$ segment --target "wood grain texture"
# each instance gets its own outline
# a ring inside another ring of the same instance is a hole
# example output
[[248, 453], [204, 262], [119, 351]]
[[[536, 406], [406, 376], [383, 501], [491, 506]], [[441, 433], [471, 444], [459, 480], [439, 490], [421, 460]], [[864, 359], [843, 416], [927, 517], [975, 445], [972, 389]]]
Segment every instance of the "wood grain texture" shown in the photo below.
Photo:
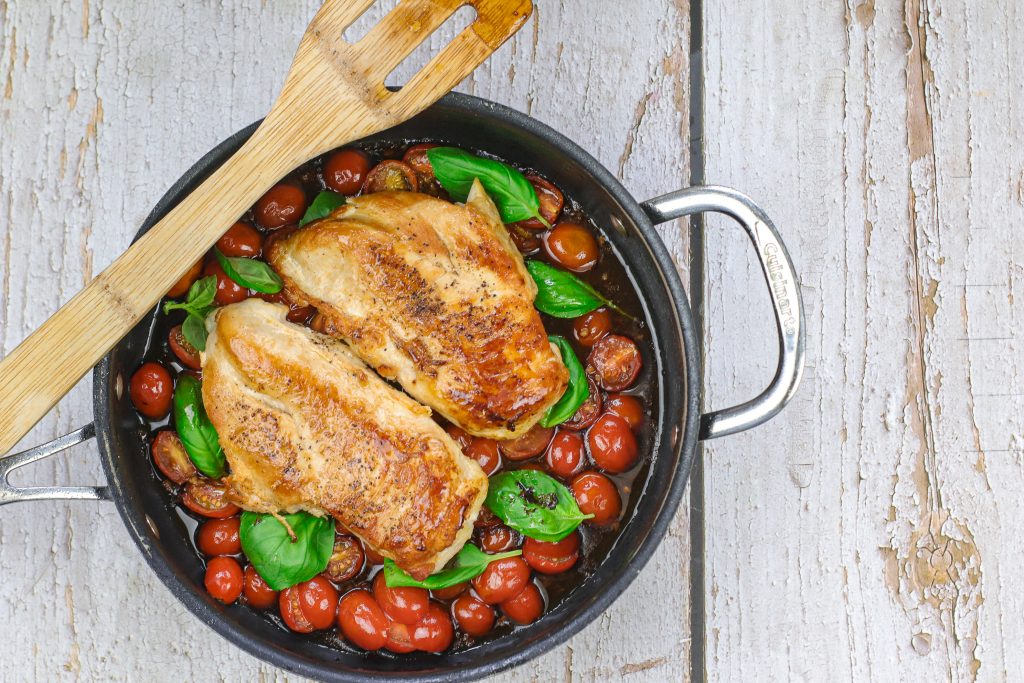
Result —
[[[121, 252], [158, 197], [194, 161], [217, 142], [265, 113], [279, 88], [303, 29], [317, 8], [316, 0], [231, 0], [220, 3], [172, 3], [90, 0], [55, 3], [0, 2], [0, 333], [6, 354]], [[0, 637], [4, 644], [0, 680], [297, 680], [234, 649], [188, 614], [145, 567], [112, 506], [94, 503], [41, 503], [8, 506], [0, 510]], [[586, 0], [545, 1], [521, 33], [459, 88], [529, 112], [574, 138], [619, 176], [640, 199], [686, 185], [688, 7], [685, 0], [609, 4], [597, 14]], [[505, 681], [556, 680], [680, 681], [689, 669], [688, 523], [684, 506], [648, 567], [612, 609], [565, 646], [498, 679]], [[103, 475], [88, 444], [17, 473], [22, 482], [99, 483]], [[34, 445], [93, 419], [87, 378], [21, 442]], [[400, 83], [460, 28], [447, 24], [388, 81]], [[662, 233], [681, 266], [688, 258], [680, 226], [665, 225]], [[365, 31], [394, 1], [376, 5], [360, 23]], [[622, 38], [643, 35], [642, 51]]]
[[[794, 404], [768, 426], [709, 446], [706, 451], [707, 547], [707, 667], [712, 680], [1006, 680], [1020, 675], [1024, 549], [1014, 535], [1023, 522], [1021, 454], [1024, 411], [1020, 323], [1024, 308], [1020, 227], [1022, 217], [1021, 46], [1012, 33], [1023, 12], [1016, 3], [919, 0], [804, 4], [729, 0], [709, 6], [706, 15], [707, 168], [709, 181], [739, 186], [761, 201], [786, 238], [799, 270], [808, 318], [808, 373]], [[769, 348], [773, 333], [755, 261], [733, 227], [713, 221], [708, 235], [707, 340], [711, 404], [733, 403], [769, 377], [775, 360], [751, 352], [751, 336]]]

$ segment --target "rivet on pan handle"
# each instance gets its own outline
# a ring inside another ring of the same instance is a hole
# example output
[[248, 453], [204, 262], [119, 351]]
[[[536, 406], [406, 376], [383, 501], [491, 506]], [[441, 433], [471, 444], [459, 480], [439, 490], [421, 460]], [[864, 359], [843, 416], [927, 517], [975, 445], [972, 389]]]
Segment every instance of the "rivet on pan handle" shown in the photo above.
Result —
[[702, 414], [700, 438], [706, 440], [741, 432], [766, 422], [781, 411], [795, 393], [803, 371], [805, 352], [805, 326], [803, 306], [792, 261], [775, 227], [765, 213], [747, 196], [731, 188], [712, 186], [698, 186], [670, 193], [642, 203], [642, 207], [654, 223], [660, 223], [686, 215], [711, 211], [731, 216], [744, 228], [756, 249], [769, 289], [779, 337], [779, 359], [775, 376], [767, 388], [755, 398], [737, 406]]
[[22, 501], [59, 499], [64, 500], [110, 500], [108, 487], [82, 486], [16, 487], [9, 483], [10, 472], [20, 467], [50, 456], [95, 437], [95, 425], [91, 423], [79, 429], [41, 445], [25, 451], [0, 458], [0, 505]]

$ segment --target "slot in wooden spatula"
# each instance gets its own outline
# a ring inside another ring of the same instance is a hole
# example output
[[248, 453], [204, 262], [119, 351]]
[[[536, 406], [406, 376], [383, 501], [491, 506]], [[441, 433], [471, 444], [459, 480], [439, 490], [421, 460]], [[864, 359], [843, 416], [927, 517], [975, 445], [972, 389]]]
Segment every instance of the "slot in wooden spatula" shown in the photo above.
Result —
[[[371, 6], [375, 0], [327, 0], [308, 26], [278, 98], [264, 122], [238, 152], [0, 363], [0, 455], [10, 450], [24, 434], [158, 302], [163, 295], [267, 189], [293, 168], [331, 149], [398, 124], [426, 108], [464, 79], [527, 20], [532, 10], [531, 0], [403, 0], [358, 42], [350, 44], [342, 40], [342, 32]], [[477, 18], [436, 55], [399, 92], [388, 91], [383, 79], [454, 12], [466, 4], [475, 7]]]

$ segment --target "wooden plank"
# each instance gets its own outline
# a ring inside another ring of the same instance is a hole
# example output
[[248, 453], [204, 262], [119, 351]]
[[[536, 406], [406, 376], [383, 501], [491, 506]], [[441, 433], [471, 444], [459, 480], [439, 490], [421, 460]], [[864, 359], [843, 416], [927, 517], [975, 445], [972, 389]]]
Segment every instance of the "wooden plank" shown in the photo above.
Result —
[[[302, 31], [318, 2], [135, 3], [124, 0], [87, 0], [54, 5], [0, 1], [0, 331], [5, 354], [122, 251], [158, 196], [197, 158], [224, 137], [262, 115], [273, 100]], [[232, 648], [189, 615], [145, 567], [111, 505], [42, 503], [10, 506], [0, 510], [0, 638], [5, 644], [0, 680], [297, 680]], [[687, 0], [661, 0], [636, 6], [610, 5], [596, 14], [585, 0], [564, 0], [539, 6], [533, 25], [459, 88], [529, 112], [579, 141], [642, 199], [687, 184]], [[681, 680], [689, 669], [688, 522], [684, 505], [668, 537], [645, 571], [609, 611], [567, 645], [500, 678], [504, 680]], [[20, 482], [99, 483], [103, 477], [90, 445], [19, 472]], [[22, 441], [33, 445], [93, 419], [87, 379]], [[680, 225], [666, 225], [662, 232], [680, 265], [688, 258]], [[393, 78], [397, 83], [426, 59], [418, 50]], [[447, 24], [430, 42], [435, 50], [460, 27]], [[366, 16], [373, 21], [395, 2], [383, 2]], [[643, 36], [643, 50], [636, 50], [623, 36]]]
[[[789, 2], [728, 0], [706, 11], [708, 180], [736, 185], [761, 200], [784, 234], [798, 264], [808, 317], [808, 373], [795, 404], [769, 426], [707, 447], [707, 671], [712, 680], [840, 680], [927, 680], [1003, 680], [1021, 670], [1022, 546], [1010, 535], [1024, 520], [1021, 498], [1022, 387], [1019, 321], [1024, 310], [1020, 264], [1021, 174], [1020, 126], [1021, 47], [1011, 33], [1022, 10], [1011, 3], [853, 0], [805, 5], [797, 12]], [[710, 399], [715, 406], [741, 399], [769, 378], [775, 359], [751, 353], [751, 338], [773, 345], [760, 276], [736, 229], [714, 222], [709, 233], [707, 290]]]

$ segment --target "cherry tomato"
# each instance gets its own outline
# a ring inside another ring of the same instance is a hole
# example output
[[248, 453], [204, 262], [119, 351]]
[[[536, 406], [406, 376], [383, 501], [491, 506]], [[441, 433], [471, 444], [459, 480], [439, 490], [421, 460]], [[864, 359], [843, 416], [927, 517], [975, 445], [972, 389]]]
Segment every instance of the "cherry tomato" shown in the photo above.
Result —
[[461, 449], [465, 450], [474, 438], [462, 429], [454, 425], [449, 425], [444, 429], [450, 437], [458, 444]]
[[260, 232], [247, 223], [239, 221], [226, 231], [217, 242], [216, 246], [226, 257], [256, 257], [261, 254], [264, 238]]
[[176, 298], [185, 296], [193, 283], [198, 279], [203, 267], [203, 261], [201, 259], [194, 264], [190, 268], [171, 288], [166, 294], [167, 297]]
[[473, 437], [469, 444], [464, 450], [465, 455], [476, 461], [488, 476], [496, 472], [501, 466], [501, 456], [499, 451], [498, 444], [495, 440], [479, 437]]
[[304, 324], [317, 312], [314, 307], [300, 305], [290, 300], [283, 289], [275, 294], [257, 293], [256, 296], [265, 301], [272, 303], [279, 303], [288, 306], [288, 313], [285, 315], [288, 321], [299, 324]]
[[278, 592], [270, 588], [251, 564], [245, 568], [243, 583], [243, 592], [247, 603], [253, 607], [259, 609], [267, 609], [278, 602]]
[[417, 192], [419, 185], [417, 175], [409, 165], [401, 161], [395, 160], [384, 160], [378, 164], [368, 173], [361, 190], [366, 194], [384, 191], [406, 191]]
[[556, 476], [564, 478], [569, 478], [578, 472], [583, 466], [585, 454], [585, 449], [582, 437], [575, 431], [559, 430], [553, 439], [545, 455], [545, 463], [549, 471]]
[[436, 599], [443, 600], [451, 600], [466, 592], [469, 586], [468, 580], [467, 582], [462, 582], [446, 588], [436, 589], [432, 590], [431, 593]]
[[483, 529], [479, 535], [479, 540], [480, 546], [485, 552], [493, 554], [503, 553], [518, 547], [522, 542], [522, 535], [503, 524], [499, 524], [494, 526]]
[[162, 430], [157, 432], [151, 445], [151, 451], [154, 463], [162, 475], [176, 484], [183, 484], [196, 474], [196, 470], [177, 434], [172, 430]]
[[279, 606], [282, 618], [291, 630], [302, 633], [308, 633], [315, 630], [323, 630], [329, 628], [334, 622], [339, 603], [337, 589], [327, 580], [319, 575], [309, 580], [286, 589], [280, 593]]
[[283, 182], [274, 186], [258, 200], [254, 207], [254, 214], [259, 224], [266, 228], [273, 229], [299, 222], [306, 210], [307, 206], [305, 194], [302, 188], [295, 184], [287, 182]]
[[224, 518], [233, 516], [240, 511], [239, 507], [226, 500], [226, 491], [225, 487], [208, 479], [200, 477], [195, 477], [186, 484], [181, 500], [182, 504], [192, 512], [210, 518]]
[[[536, 191], [540, 204], [539, 212], [551, 226], [555, 223], [564, 205], [564, 197], [560, 190], [548, 181], [534, 174], [529, 174], [525, 176]], [[548, 229], [543, 223], [535, 218], [520, 221], [517, 225], [525, 228], [538, 231]]]
[[370, 592], [365, 589], [356, 589], [344, 595], [338, 605], [337, 624], [345, 638], [362, 649], [373, 651], [383, 648], [388, 638], [388, 619]]
[[586, 429], [594, 423], [600, 415], [602, 410], [603, 401], [601, 393], [595, 383], [588, 379], [589, 396], [572, 417], [560, 426], [577, 431]]
[[416, 648], [412, 640], [411, 626], [393, 620], [389, 618], [388, 623], [384, 648], [394, 653], [403, 654], [415, 651]]
[[605, 475], [593, 471], [589, 471], [578, 475], [573, 479], [571, 487], [574, 496], [581, 511], [585, 514], [594, 514], [588, 521], [597, 525], [605, 524], [616, 520], [621, 512], [621, 499], [615, 484]]
[[523, 557], [532, 569], [544, 574], [555, 574], [565, 572], [576, 564], [579, 556], [580, 540], [579, 533], [575, 531], [560, 541], [554, 542], [547, 542], [529, 538], [525, 540], [523, 547]]
[[510, 237], [520, 253], [524, 255], [530, 255], [536, 253], [540, 248], [542, 244], [541, 237], [536, 233], [517, 224], [511, 224], [506, 226]]
[[536, 424], [524, 434], [516, 439], [499, 442], [500, 450], [509, 460], [516, 461], [526, 460], [541, 454], [546, 449], [554, 434], [554, 429]]
[[606, 412], [595, 423], [586, 434], [591, 457], [602, 470], [613, 473], [625, 472], [635, 464], [638, 454], [637, 441], [627, 422], [619, 416]]
[[629, 387], [636, 379], [642, 366], [641, 354], [635, 342], [624, 336], [613, 334], [604, 337], [595, 344], [588, 358], [587, 366], [588, 372], [600, 386], [609, 391], [621, 391]]
[[186, 367], [197, 370], [201, 369], [201, 360], [199, 352], [183, 335], [181, 325], [176, 325], [170, 331], [168, 335], [168, 341], [170, 349], [178, 360]]
[[387, 616], [395, 621], [409, 625], [415, 624], [426, 615], [429, 603], [429, 593], [426, 589], [417, 587], [387, 587], [384, 572], [380, 571], [375, 577], [373, 583], [373, 591], [374, 597]]
[[500, 603], [516, 595], [528, 583], [530, 576], [530, 569], [526, 562], [520, 557], [511, 557], [490, 562], [484, 572], [472, 579], [472, 584], [480, 599], [489, 604], [495, 604]]
[[461, 630], [468, 635], [475, 637], [481, 637], [487, 634], [493, 626], [496, 616], [493, 608], [469, 594], [465, 594], [456, 599], [452, 606], [452, 612]]
[[444, 608], [435, 603], [429, 603], [428, 613], [410, 629], [412, 644], [421, 651], [438, 653], [447, 649], [452, 643], [454, 636], [454, 629], [450, 616]]
[[352, 579], [360, 573], [364, 564], [364, 554], [362, 546], [359, 540], [352, 536], [346, 535], [336, 538], [333, 553], [323, 574], [332, 582], [339, 583]]
[[502, 522], [490, 509], [485, 506], [482, 506], [478, 516], [474, 523], [476, 528], [484, 528], [493, 526]]
[[354, 195], [359, 191], [370, 168], [370, 161], [366, 154], [357, 149], [349, 148], [344, 148], [334, 152], [325, 161], [323, 167], [323, 181], [328, 189], [347, 195]]
[[364, 544], [363, 548], [367, 564], [371, 566], [383, 565], [385, 557], [368, 545]]
[[582, 273], [591, 270], [597, 263], [600, 255], [600, 251], [597, 241], [592, 232], [580, 224], [571, 222], [561, 222], [552, 229], [544, 238], [544, 246], [549, 256], [558, 264], [574, 272]]
[[210, 519], [199, 526], [196, 535], [196, 545], [201, 552], [209, 556], [226, 555], [233, 555], [241, 553], [241, 545], [239, 533], [241, 519], [237, 517], [220, 519]]
[[173, 394], [173, 381], [167, 369], [155, 362], [146, 362], [131, 376], [129, 390], [130, 398], [136, 410], [144, 416], [154, 420], [162, 419], [169, 413]]
[[210, 595], [216, 599], [226, 604], [231, 604], [241, 595], [243, 584], [243, 574], [240, 566], [235, 558], [220, 556], [211, 559], [207, 564], [204, 580], [205, 587]]
[[219, 305], [225, 305], [242, 301], [247, 298], [249, 294], [248, 289], [239, 284], [228, 276], [215, 259], [211, 259], [207, 263], [204, 269], [204, 276], [215, 275], [217, 280], [216, 290], [214, 301]]
[[574, 338], [582, 345], [588, 347], [593, 346], [596, 342], [610, 333], [612, 328], [612, 316], [606, 308], [599, 308], [574, 320], [573, 325]]
[[268, 257], [273, 253], [274, 247], [277, 242], [290, 236], [298, 230], [297, 226], [292, 225], [275, 230], [266, 236], [262, 251], [264, 255]]
[[500, 607], [503, 613], [511, 620], [521, 625], [525, 625], [536, 621], [542, 614], [544, 610], [544, 600], [537, 586], [532, 583], [528, 583], [521, 592], [512, 598], [501, 603]]
[[410, 146], [403, 156], [402, 161], [411, 167], [417, 176], [421, 192], [425, 192], [439, 197], [441, 188], [428, 157], [427, 150], [440, 146], [432, 143], [424, 143]]
[[633, 396], [621, 394], [615, 394], [609, 396], [605, 402], [605, 408], [606, 412], [616, 415], [625, 420], [630, 427], [635, 430], [644, 422], [644, 411], [643, 406], [639, 399]]

